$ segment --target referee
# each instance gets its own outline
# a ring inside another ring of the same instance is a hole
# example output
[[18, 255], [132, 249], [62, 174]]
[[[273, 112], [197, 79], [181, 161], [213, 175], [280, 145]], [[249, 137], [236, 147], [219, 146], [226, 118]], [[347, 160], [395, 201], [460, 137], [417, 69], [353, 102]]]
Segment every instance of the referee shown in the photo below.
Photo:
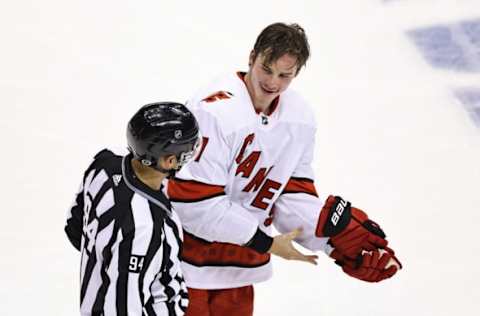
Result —
[[130, 119], [127, 129], [128, 155], [122, 155], [106, 149], [99, 152], [84, 174], [80, 189], [68, 214], [65, 231], [72, 245], [81, 252], [81, 278], [80, 305], [81, 315], [183, 315], [188, 303], [188, 296], [181, 269], [179, 257], [183, 238], [180, 223], [163, 191], [162, 181], [167, 177], [171, 176], [192, 158], [198, 145], [199, 131], [196, 119], [183, 104], [169, 102], [146, 104]]

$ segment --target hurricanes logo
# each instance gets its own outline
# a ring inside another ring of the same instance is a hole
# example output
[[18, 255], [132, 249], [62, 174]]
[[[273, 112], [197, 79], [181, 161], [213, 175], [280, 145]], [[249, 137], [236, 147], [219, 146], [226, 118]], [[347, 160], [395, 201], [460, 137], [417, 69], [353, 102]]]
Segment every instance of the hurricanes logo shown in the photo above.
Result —
[[174, 136], [176, 139], [180, 139], [182, 136], [183, 135], [181, 130], [177, 130], [174, 132]]

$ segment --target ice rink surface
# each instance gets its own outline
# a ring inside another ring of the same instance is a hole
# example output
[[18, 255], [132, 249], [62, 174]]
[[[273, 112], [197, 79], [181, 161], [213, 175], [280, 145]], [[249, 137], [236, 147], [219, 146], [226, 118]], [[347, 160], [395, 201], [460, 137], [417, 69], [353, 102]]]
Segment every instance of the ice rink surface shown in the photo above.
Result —
[[49, 1], [3, 1], [0, 10], [1, 185], [2, 202], [0, 226], [0, 315], [78, 315], [79, 256], [63, 234], [65, 215], [85, 169], [94, 154], [105, 145], [123, 145], [126, 122], [140, 105], [161, 100], [185, 100], [198, 88], [220, 73], [246, 69], [248, 54], [258, 33], [268, 24], [277, 21], [298, 22], [307, 30], [313, 55], [293, 85], [314, 105], [318, 126], [315, 163], [317, 191], [340, 194], [368, 212], [385, 230], [405, 268], [393, 278], [380, 284], [366, 284], [346, 276], [330, 259], [321, 255], [318, 266], [275, 260], [274, 278], [256, 287], [255, 315], [290, 316], [310, 315], [331, 316], [469, 316], [480, 315], [480, 109], [480, 2], [476, 0], [435, 0], [245, 1]]

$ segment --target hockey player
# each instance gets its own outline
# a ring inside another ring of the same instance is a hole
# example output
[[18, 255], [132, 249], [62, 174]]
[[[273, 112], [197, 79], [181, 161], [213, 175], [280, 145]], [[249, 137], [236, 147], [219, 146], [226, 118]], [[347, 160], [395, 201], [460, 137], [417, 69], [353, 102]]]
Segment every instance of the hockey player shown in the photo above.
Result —
[[[253, 315], [253, 284], [269, 279], [271, 275], [270, 253], [288, 259], [299, 260], [316, 264], [316, 256], [303, 254], [293, 247], [292, 240], [313, 251], [325, 251], [351, 276], [369, 282], [378, 282], [395, 274], [400, 264], [387, 244], [383, 231], [360, 210], [338, 196], [319, 197], [314, 184], [314, 174], [311, 166], [315, 142], [316, 124], [312, 110], [305, 100], [288, 87], [309, 58], [309, 46], [303, 29], [296, 24], [275, 23], [264, 29], [259, 35], [249, 57], [249, 69], [247, 73], [237, 72], [218, 79], [196, 94], [187, 104], [197, 118], [203, 138], [202, 145], [194, 161], [181, 171], [176, 179], [168, 183], [168, 193], [184, 227], [185, 240], [183, 254], [183, 266], [190, 297], [190, 304], [187, 311], [187, 316]], [[272, 224], [282, 235], [270, 237]]]
[[188, 303], [187, 291], [180, 265], [180, 252], [183, 237], [180, 223], [164, 193], [162, 182], [167, 176], [172, 176], [192, 158], [199, 140], [198, 123], [192, 114], [184, 105], [170, 102], [146, 104], [129, 121], [127, 129], [128, 152], [125, 156], [106, 149], [99, 152], [84, 174], [80, 189], [68, 214], [65, 230], [70, 241], [81, 254], [81, 276], [80, 305], [81, 315], [183, 315]]

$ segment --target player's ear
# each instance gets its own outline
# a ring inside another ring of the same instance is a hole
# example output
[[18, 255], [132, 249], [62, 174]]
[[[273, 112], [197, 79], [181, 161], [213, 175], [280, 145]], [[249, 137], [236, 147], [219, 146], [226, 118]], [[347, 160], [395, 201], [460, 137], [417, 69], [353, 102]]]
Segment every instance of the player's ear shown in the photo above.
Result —
[[254, 63], [256, 56], [256, 54], [254, 50], [251, 50], [249, 57], [249, 67], [252, 67]]
[[169, 170], [171, 168], [176, 168], [177, 166], [177, 157], [174, 155], [169, 155], [171, 156], [167, 156], [166, 158]]
[[175, 169], [177, 165], [177, 160], [176, 156], [172, 154], [173, 155], [164, 156], [160, 158], [160, 166], [165, 169], [169, 170], [170, 169]]

